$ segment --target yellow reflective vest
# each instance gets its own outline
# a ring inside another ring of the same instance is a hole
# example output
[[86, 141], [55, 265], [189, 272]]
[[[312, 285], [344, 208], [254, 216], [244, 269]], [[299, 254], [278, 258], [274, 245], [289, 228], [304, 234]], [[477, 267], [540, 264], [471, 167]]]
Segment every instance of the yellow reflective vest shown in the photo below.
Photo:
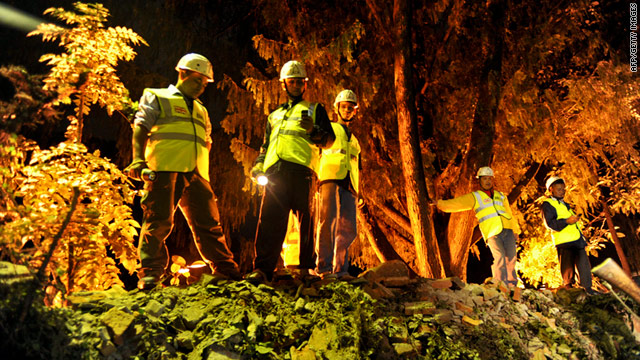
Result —
[[155, 95], [160, 107], [160, 115], [150, 131], [145, 153], [146, 162], [150, 169], [155, 171], [188, 172], [196, 170], [204, 179], [209, 180], [209, 153], [206, 142], [206, 124], [209, 120], [206, 108], [196, 99], [193, 103], [193, 113], [191, 113], [182, 95], [178, 92], [166, 88], [160, 89], [147, 88], [144, 92], [149, 92]]
[[484, 191], [474, 191], [473, 194], [475, 201], [474, 208], [475, 214], [478, 220], [480, 230], [485, 240], [497, 235], [503, 230], [503, 225], [501, 217], [503, 217], [508, 220], [512, 220], [512, 215], [506, 209], [505, 204], [507, 201], [506, 196], [500, 192], [494, 190], [493, 198], [489, 197]]
[[[567, 224], [567, 226], [560, 231], [556, 231], [548, 227], [545, 220], [545, 226], [550, 230], [554, 245], [557, 245], [570, 242], [575, 241], [581, 238], [581, 232], [578, 226], [578, 223], [571, 224]], [[547, 198], [545, 202], [553, 206], [557, 214], [557, 219], [566, 219], [576, 214], [565, 204], [554, 198]]]
[[323, 149], [320, 161], [318, 175], [319, 181], [332, 180], [343, 180], [349, 172], [352, 185], [357, 194], [358, 190], [359, 178], [359, 155], [361, 150], [357, 138], [352, 134], [350, 140], [343, 126], [338, 123], [332, 122], [331, 125], [335, 134], [336, 138], [332, 146], [328, 149]]
[[300, 126], [301, 116], [303, 112], [311, 111], [310, 115], [315, 123], [316, 117], [315, 109], [317, 104], [302, 100], [290, 108], [280, 107], [270, 114], [268, 118], [271, 129], [268, 148], [265, 157], [263, 171], [265, 172], [280, 159], [305, 166], [317, 173], [319, 150], [317, 146], [311, 142], [305, 130]]

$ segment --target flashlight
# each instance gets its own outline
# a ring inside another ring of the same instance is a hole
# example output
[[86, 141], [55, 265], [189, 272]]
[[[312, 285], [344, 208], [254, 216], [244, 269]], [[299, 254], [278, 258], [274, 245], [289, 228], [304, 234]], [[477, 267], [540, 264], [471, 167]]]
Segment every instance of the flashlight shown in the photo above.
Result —
[[146, 168], [141, 171], [141, 176], [143, 180], [153, 182], [156, 180], [156, 172], [150, 169]]
[[256, 178], [256, 182], [260, 185], [264, 186], [268, 184], [268, 179], [266, 175], [262, 174]]

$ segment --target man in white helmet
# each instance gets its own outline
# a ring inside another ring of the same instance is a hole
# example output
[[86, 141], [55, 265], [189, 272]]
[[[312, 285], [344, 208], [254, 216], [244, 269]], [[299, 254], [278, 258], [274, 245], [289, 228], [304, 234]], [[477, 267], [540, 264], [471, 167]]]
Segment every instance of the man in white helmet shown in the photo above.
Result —
[[202, 257], [212, 268], [215, 279], [240, 279], [241, 275], [226, 242], [220, 223], [216, 199], [209, 182], [209, 150], [211, 146], [211, 125], [207, 111], [198, 98], [204, 91], [208, 83], [213, 81], [212, 65], [204, 56], [191, 53], [182, 57], [176, 67], [178, 74], [177, 84], [164, 88], [146, 88], [139, 102], [139, 109], [135, 116], [133, 138], [133, 161], [126, 170], [132, 178], [140, 179], [143, 171], [153, 173], [153, 179], [145, 179], [145, 193], [141, 201], [143, 220], [139, 243], [140, 266], [138, 287], [145, 290], [154, 287], [162, 280], [168, 261], [168, 256], [165, 241], [172, 229], [174, 213], [177, 207], [182, 211], [191, 229], [197, 249]]
[[541, 205], [545, 226], [550, 230], [552, 238], [557, 250], [563, 282], [563, 288], [570, 288], [574, 286], [575, 280], [575, 270], [577, 267], [580, 284], [589, 294], [593, 293], [592, 287], [591, 266], [585, 250], [587, 243], [581, 231], [580, 226], [579, 218], [564, 200], [566, 191], [564, 179], [556, 176], [550, 176], [546, 183], [546, 187], [550, 194]]
[[459, 212], [473, 209], [477, 218], [482, 235], [493, 256], [492, 273], [493, 278], [500, 280], [511, 286], [517, 286], [517, 277], [515, 269], [516, 261], [516, 245], [520, 231], [519, 225], [512, 213], [507, 197], [493, 188], [494, 172], [490, 167], [481, 167], [478, 171], [476, 177], [479, 181], [480, 189], [450, 200], [437, 200], [437, 208], [445, 212]]
[[289, 61], [282, 66], [279, 80], [288, 97], [288, 102], [281, 105], [268, 116], [263, 144], [251, 172], [253, 177], [264, 174], [269, 178], [263, 195], [256, 235], [256, 255], [253, 272], [246, 277], [249, 281], [262, 282], [271, 280], [280, 255], [287, 230], [289, 212], [293, 211], [300, 225], [300, 242], [299, 267], [301, 276], [305, 276], [315, 267], [314, 244], [312, 234], [312, 222], [310, 216], [310, 199], [313, 195], [312, 188], [317, 170], [319, 155], [319, 149], [328, 147], [333, 143], [335, 136], [325, 109], [321, 104], [309, 102], [303, 99], [307, 84], [307, 75], [304, 65], [298, 61]]
[[330, 148], [322, 150], [318, 174], [320, 202], [316, 237], [317, 272], [323, 278], [336, 278], [343, 279], [348, 278], [348, 248], [354, 240], [357, 234], [356, 209], [356, 199], [358, 192], [360, 161], [360, 146], [358, 140], [350, 131], [349, 125], [356, 115], [358, 104], [356, 94], [351, 90], [343, 90], [337, 96], [334, 102], [334, 110], [337, 118], [331, 123], [336, 139]]

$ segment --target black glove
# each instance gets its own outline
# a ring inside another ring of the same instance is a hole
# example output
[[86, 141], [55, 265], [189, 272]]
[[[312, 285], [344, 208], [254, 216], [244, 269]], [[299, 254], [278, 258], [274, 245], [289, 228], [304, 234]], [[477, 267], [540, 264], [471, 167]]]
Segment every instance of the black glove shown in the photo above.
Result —
[[137, 180], [141, 180], [141, 174], [142, 170], [148, 168], [148, 167], [145, 161], [141, 159], [138, 159], [133, 161], [130, 165], [126, 167], [126, 168], [122, 171], [130, 177]]

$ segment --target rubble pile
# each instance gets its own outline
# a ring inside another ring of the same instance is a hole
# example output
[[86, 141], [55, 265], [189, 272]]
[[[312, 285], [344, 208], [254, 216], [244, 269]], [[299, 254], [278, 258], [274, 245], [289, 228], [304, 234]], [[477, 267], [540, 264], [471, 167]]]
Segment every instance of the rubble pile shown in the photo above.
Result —
[[185, 287], [159, 287], [148, 292], [130, 291], [114, 288], [104, 292], [77, 293], [69, 297], [70, 307], [62, 311], [67, 318], [64, 331], [68, 336], [70, 348], [83, 351], [82, 358], [127, 359], [290, 359], [295, 360], [336, 359], [640, 359], [640, 344], [630, 329], [633, 325], [619, 303], [609, 295], [588, 296], [579, 289], [555, 292], [505, 287], [504, 283], [488, 281], [484, 284], [467, 284], [456, 278], [440, 279], [410, 279], [405, 265], [400, 262], [388, 262], [363, 274], [351, 282], [321, 280], [310, 283], [290, 279], [269, 285], [254, 285], [246, 281], [213, 284], [210, 276], [204, 275], [198, 283]]

